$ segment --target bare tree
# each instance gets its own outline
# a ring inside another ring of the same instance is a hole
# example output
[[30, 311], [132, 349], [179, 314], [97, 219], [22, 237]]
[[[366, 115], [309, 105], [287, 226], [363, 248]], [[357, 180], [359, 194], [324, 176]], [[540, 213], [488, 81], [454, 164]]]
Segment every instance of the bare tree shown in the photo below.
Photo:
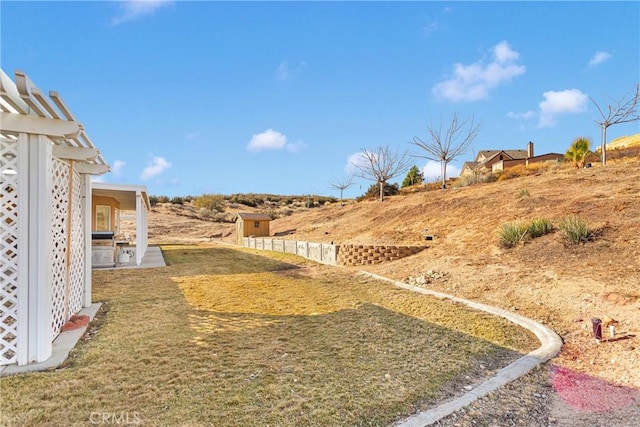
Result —
[[359, 176], [365, 179], [373, 181], [379, 184], [380, 189], [379, 198], [380, 202], [384, 200], [384, 187], [387, 181], [407, 170], [411, 160], [408, 156], [408, 152], [394, 152], [387, 146], [385, 147], [379, 147], [374, 150], [361, 149], [362, 162], [353, 162], [350, 164], [360, 171]]
[[424, 154], [415, 154], [414, 157], [423, 158], [435, 161], [439, 161], [441, 164], [442, 189], [446, 188], [446, 168], [449, 163], [466, 152], [471, 144], [478, 134], [481, 126], [480, 124], [475, 124], [473, 118], [461, 121], [459, 120], [458, 113], [454, 113], [448, 127], [445, 132], [442, 116], [439, 126], [435, 127], [432, 122], [426, 129], [430, 137], [430, 141], [424, 141], [417, 137], [410, 142], [423, 150]]
[[640, 120], [640, 116], [637, 109], [638, 103], [640, 96], [640, 84], [636, 83], [635, 88], [635, 93], [631, 96], [632, 90], [619, 100], [607, 106], [606, 113], [592, 97], [590, 99], [596, 107], [601, 115], [601, 119], [593, 121], [601, 127], [602, 134], [601, 145], [602, 164], [606, 166], [606, 136], [607, 128], [613, 125], [632, 122]]
[[343, 200], [343, 191], [353, 185], [353, 177], [352, 175], [348, 175], [336, 181], [330, 183], [330, 187], [337, 190], [340, 190], [340, 205], [342, 206], [344, 205]]

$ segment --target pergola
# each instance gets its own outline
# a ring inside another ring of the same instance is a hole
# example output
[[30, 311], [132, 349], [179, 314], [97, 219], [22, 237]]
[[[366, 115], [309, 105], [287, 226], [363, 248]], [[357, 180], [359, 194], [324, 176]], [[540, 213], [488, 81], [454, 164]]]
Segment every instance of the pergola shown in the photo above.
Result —
[[44, 361], [51, 356], [53, 342], [69, 318], [91, 303], [91, 176], [109, 172], [109, 167], [58, 93], [51, 90], [47, 96], [21, 71], [15, 71], [15, 82], [0, 68], [0, 338], [0, 365], [16, 364], [21, 365]]
[[101, 196], [113, 198], [119, 201], [121, 210], [136, 212], [136, 236], [135, 240], [136, 252], [136, 265], [140, 265], [148, 246], [148, 213], [150, 206], [146, 186], [129, 185], [94, 182], [92, 184], [92, 197], [97, 196]]

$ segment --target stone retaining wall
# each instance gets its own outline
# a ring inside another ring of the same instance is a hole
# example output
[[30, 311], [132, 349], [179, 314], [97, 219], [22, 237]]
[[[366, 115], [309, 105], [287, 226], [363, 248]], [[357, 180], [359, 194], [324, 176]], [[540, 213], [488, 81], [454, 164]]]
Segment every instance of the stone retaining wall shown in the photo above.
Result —
[[371, 245], [341, 245], [338, 254], [338, 264], [343, 265], [368, 265], [391, 261], [413, 255], [420, 252], [429, 246], [407, 246], [385, 245], [381, 246]]

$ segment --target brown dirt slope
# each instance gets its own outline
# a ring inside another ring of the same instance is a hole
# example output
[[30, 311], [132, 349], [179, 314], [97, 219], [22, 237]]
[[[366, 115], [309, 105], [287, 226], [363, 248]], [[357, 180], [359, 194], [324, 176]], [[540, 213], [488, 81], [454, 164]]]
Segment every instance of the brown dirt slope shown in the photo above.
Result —
[[[558, 332], [564, 340], [562, 354], [554, 360], [554, 365], [584, 373], [613, 385], [640, 389], [640, 202], [640, 158], [636, 157], [576, 171], [568, 165], [538, 175], [456, 189], [431, 191], [391, 197], [383, 201], [351, 202], [341, 208], [338, 203], [299, 211], [271, 222], [271, 234], [283, 234], [286, 239], [337, 243], [430, 245], [428, 249], [417, 255], [393, 262], [367, 267], [369, 271], [402, 280], [432, 270], [444, 272], [447, 279], [429, 284], [432, 289], [498, 306], [540, 321]], [[557, 231], [507, 250], [500, 246], [497, 233], [502, 224], [513, 221], [527, 222], [535, 218], [545, 218], [557, 225], [562, 217], [579, 215], [595, 233], [595, 240], [577, 245], [568, 245]], [[177, 237], [234, 242], [234, 224], [209, 224], [199, 221], [180, 225]], [[591, 331], [591, 318], [613, 317], [619, 321], [615, 339], [596, 344]], [[149, 220], [152, 235], [165, 242], [174, 235], [169, 228], [153, 232], [167, 216], [159, 212]], [[434, 241], [424, 241], [425, 234], [435, 235]]]

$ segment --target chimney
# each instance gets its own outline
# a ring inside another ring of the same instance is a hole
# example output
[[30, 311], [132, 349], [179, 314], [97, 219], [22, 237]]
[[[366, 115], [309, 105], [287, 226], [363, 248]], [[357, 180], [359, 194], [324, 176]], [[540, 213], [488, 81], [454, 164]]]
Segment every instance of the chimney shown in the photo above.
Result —
[[527, 159], [534, 157], [534, 146], [533, 142], [530, 141], [527, 145]]

